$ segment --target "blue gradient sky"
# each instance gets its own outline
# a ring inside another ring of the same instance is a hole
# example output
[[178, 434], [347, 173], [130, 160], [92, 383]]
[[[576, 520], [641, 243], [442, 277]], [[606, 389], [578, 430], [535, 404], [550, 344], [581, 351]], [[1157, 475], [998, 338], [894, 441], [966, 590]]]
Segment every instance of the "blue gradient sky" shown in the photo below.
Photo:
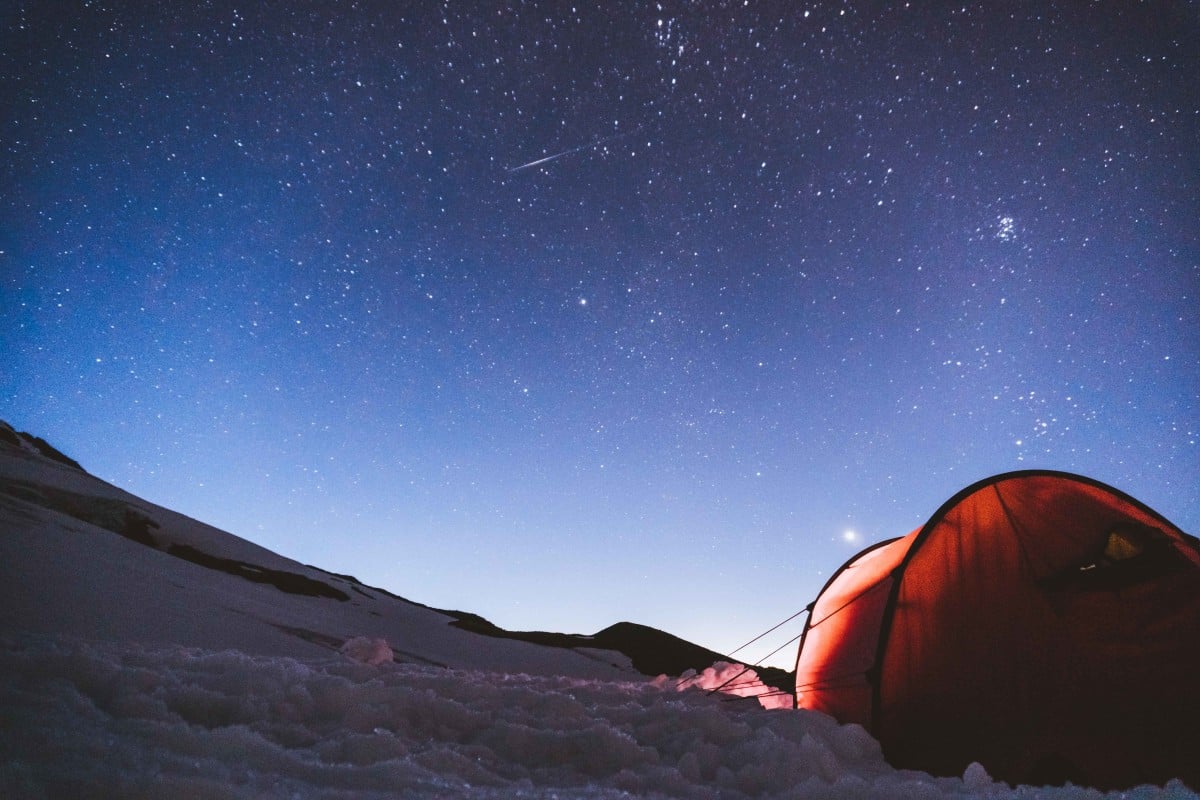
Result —
[[961, 487], [995, 472], [1038, 466], [1084, 473], [1131, 493], [1191, 532], [1200, 531], [1200, 24], [1193, 4], [941, 3], [662, 3], [595, 9], [586, 4], [293, 3], [268, 7], [216, 2], [185, 10], [141, 3], [16, 4], [2, 11], [4, 96], [0, 263], [0, 413], [17, 427], [44, 436], [110, 482], [307, 563], [350, 574], [423, 603], [478, 612], [504, 627], [588, 632], [630, 618], [726, 652], [808, 602], [839, 563], [867, 543], [910, 531]]

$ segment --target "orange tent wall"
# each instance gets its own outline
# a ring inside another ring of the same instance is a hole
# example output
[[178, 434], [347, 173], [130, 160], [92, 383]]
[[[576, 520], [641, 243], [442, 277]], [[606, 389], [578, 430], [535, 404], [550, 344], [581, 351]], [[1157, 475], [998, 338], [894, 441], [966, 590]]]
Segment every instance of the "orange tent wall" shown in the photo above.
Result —
[[870, 727], [873, 708], [873, 685], [868, 679], [877, 658], [879, 630], [892, 586], [891, 574], [901, 562], [918, 530], [908, 536], [886, 542], [861, 552], [836, 573], [821, 592], [810, 613], [798, 659], [796, 671], [797, 707], [824, 712], [844, 723], [855, 723]]
[[[992, 775], [1017, 783], [1070, 779], [1106, 788], [1178, 777], [1200, 786], [1200, 623], [1200, 556], [1192, 539], [1137, 501], [1101, 484], [1061, 473], [1013, 473], [976, 484], [952, 499], [920, 531], [858, 556], [832, 579], [815, 604], [797, 663], [797, 706], [829, 712], [841, 721], [862, 723], [876, 735], [893, 765], [958, 775], [972, 761], [981, 761]], [[1178, 567], [1152, 579], [1117, 587], [1088, 587], [1073, 579], [1103, 549], [1110, 530], [1129, 523], [1161, 530], [1174, 550]]]

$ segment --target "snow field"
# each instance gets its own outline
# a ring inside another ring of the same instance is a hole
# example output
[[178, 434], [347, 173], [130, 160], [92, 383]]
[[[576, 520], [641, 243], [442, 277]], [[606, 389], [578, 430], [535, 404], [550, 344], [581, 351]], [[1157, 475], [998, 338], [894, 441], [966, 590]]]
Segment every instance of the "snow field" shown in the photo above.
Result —
[[[975, 765], [962, 781], [893, 770], [882, 760], [877, 743], [858, 726], [840, 726], [823, 714], [765, 710], [755, 702], [675, 690], [675, 681], [624, 683], [444, 669], [383, 661], [378, 667], [342, 655], [315, 662], [237, 652], [90, 643], [71, 638], [0, 639], [0, 797], [358, 798], [526, 797], [531, 798], [795, 798], [1100, 797], [1092, 790], [1012, 788], [993, 782]], [[1125, 795], [1134, 798], [1196, 798], [1179, 784], [1162, 789], [1147, 786]]]

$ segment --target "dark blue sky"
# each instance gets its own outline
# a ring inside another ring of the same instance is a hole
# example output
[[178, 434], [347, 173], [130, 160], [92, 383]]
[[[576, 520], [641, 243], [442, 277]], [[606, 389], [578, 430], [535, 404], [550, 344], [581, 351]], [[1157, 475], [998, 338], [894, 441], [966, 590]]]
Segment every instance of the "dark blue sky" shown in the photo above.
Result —
[[0, 410], [12, 424], [48, 438], [108, 481], [279, 551], [433, 605], [476, 611], [504, 626], [589, 632], [631, 618], [725, 651], [808, 602], [832, 570], [863, 544], [912, 530], [958, 489], [992, 473], [1035, 466], [1080, 472], [1130, 492], [1191, 532], [1200, 532], [1200, 17], [1191, 3], [738, 3], [620, 5], [419, 3], [12, 4], [2, 13], [4, 79]]

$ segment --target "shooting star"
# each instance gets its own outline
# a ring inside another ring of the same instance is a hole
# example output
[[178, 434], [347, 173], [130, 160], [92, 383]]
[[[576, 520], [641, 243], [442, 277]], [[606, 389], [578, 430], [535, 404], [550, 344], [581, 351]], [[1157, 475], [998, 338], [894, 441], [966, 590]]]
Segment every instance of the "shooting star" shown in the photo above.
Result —
[[634, 130], [615, 134], [569, 149], [508, 169], [507, 172], [510, 174], [547, 163], [562, 157], [597, 147], [614, 140], [634, 135], [643, 128], [640, 127]]
[[586, 146], [564, 151], [536, 160], [527, 163], [507, 170], [510, 174], [546, 163], [567, 155], [578, 152], [586, 147]]

